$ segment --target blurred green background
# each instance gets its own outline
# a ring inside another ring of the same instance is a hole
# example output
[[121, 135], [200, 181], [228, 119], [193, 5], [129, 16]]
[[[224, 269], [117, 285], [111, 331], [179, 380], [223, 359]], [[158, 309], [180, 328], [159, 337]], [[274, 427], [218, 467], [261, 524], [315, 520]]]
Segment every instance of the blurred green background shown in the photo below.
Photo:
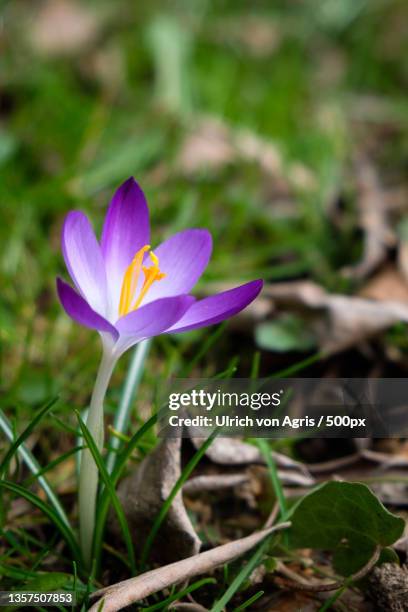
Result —
[[[34, 407], [61, 390], [79, 406], [87, 399], [99, 355], [98, 335], [73, 324], [59, 306], [55, 292], [55, 275], [67, 276], [60, 253], [59, 236], [64, 215], [73, 207], [85, 210], [99, 232], [112, 191], [130, 175], [134, 175], [146, 191], [152, 214], [153, 246], [172, 231], [191, 226], [205, 226], [214, 234], [214, 257], [198, 290], [205, 292], [208, 282], [233, 283], [262, 276], [266, 281], [311, 278], [332, 291], [353, 292], [356, 284], [338, 271], [360, 260], [362, 245], [355, 206], [355, 189], [349, 172], [354, 156], [364, 150], [381, 170], [381, 180], [392, 197], [403, 199], [408, 155], [408, 73], [407, 4], [405, 0], [293, 0], [251, 3], [234, 0], [207, 0], [139, 3], [134, 1], [12, 0], [1, 4], [0, 55], [0, 287], [1, 392], [7, 406], [23, 404]], [[176, 338], [158, 339], [149, 376], [153, 380], [172, 371], [175, 362], [192, 353], [207, 331]], [[234, 337], [226, 335], [230, 355], [255, 350], [251, 334]], [[341, 223], [333, 223], [333, 206], [342, 208]], [[404, 217], [405, 199], [398, 211], [398, 224]]]

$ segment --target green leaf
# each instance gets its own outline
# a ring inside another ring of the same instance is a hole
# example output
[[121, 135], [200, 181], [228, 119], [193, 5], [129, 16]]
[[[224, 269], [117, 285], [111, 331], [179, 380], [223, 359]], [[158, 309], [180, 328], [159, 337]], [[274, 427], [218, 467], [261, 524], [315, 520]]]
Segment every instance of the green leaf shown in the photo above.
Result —
[[275, 572], [278, 566], [278, 562], [276, 558], [271, 556], [267, 556], [263, 561], [263, 564], [265, 568], [267, 573], [271, 573]]
[[273, 321], [260, 324], [256, 329], [256, 342], [263, 349], [277, 352], [296, 351], [306, 351], [312, 349], [316, 346], [316, 341], [312, 333], [307, 329], [303, 320], [293, 315], [285, 315]]
[[345, 576], [355, 573], [365, 565], [373, 554], [376, 545], [387, 547], [400, 538], [404, 530], [404, 520], [394, 515], [388, 511], [366, 485], [360, 483], [338, 482], [329, 482], [322, 485], [300, 500], [291, 510], [288, 517], [292, 522], [292, 526], [288, 531], [289, 545], [294, 548], [310, 548], [330, 550], [334, 553], [333, 563], [336, 571]]

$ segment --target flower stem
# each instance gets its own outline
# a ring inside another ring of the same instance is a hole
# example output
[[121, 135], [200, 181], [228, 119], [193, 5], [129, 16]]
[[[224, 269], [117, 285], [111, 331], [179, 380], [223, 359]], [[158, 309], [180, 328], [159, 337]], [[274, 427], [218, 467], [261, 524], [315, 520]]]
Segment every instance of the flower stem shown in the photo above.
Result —
[[[98, 469], [90, 451], [87, 447], [81, 453], [81, 458], [79, 480], [79, 516], [80, 544], [85, 565], [90, 569], [92, 557], [92, 549], [95, 521], [95, 515], [98, 484]], [[106, 392], [116, 359], [111, 351], [104, 349], [93, 391], [86, 425], [99, 451], [102, 452], [104, 443], [104, 418], [103, 405]]]
[[[113, 425], [115, 432], [121, 434], [126, 434], [129, 424], [131, 411], [133, 403], [143, 372], [143, 367], [151, 345], [151, 338], [140, 342], [135, 348], [132, 356], [128, 373], [125, 382], [119, 404], [118, 409], [115, 413]], [[109, 442], [108, 446], [110, 450], [107, 457], [106, 466], [110, 474], [114, 469], [117, 456], [117, 451], [121, 445], [119, 437], [112, 436]]]

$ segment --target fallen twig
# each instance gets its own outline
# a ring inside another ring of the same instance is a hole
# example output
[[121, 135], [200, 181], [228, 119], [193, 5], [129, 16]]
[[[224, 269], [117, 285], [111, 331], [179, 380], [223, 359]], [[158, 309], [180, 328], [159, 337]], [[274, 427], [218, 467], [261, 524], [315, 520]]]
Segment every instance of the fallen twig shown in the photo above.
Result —
[[307, 468], [311, 474], [317, 474], [329, 472], [334, 472], [337, 470], [347, 467], [356, 463], [361, 459], [361, 453], [359, 452], [342, 457], [327, 461], [315, 463], [310, 463], [306, 465]]
[[277, 518], [280, 510], [278, 502], [275, 502], [275, 503], [263, 527], [265, 529], [266, 529], [272, 526]]
[[144, 573], [138, 577], [129, 579], [95, 592], [91, 597], [103, 597], [90, 608], [90, 612], [97, 612], [102, 604], [103, 612], [115, 612], [169, 586], [213, 570], [220, 565], [227, 563], [246, 552], [274, 532], [288, 528], [292, 523], [286, 522], [243, 538], [223, 545], [216, 548], [148, 572]]
[[361, 452], [361, 456], [370, 461], [372, 461], [380, 464], [379, 467], [380, 470], [386, 470], [390, 468], [397, 467], [408, 467], [408, 459], [405, 455], [399, 454], [392, 455], [388, 453], [382, 453], [366, 449]]

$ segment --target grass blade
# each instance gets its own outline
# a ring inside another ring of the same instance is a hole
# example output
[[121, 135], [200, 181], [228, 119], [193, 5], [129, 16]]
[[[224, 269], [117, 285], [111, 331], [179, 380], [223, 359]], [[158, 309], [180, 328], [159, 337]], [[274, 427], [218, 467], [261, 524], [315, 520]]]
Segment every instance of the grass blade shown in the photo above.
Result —
[[[29, 436], [33, 432], [35, 428], [44, 417], [51, 409], [56, 402], [58, 398], [54, 398], [43, 407], [16, 440], [14, 437], [11, 428], [3, 412], [1, 410], [0, 412], [3, 422], [9, 425], [8, 432], [4, 428], [3, 430], [9, 439], [14, 441], [10, 448], [3, 459], [0, 464], [0, 475], [4, 475], [13, 456], [21, 445]], [[10, 431], [11, 433], [11, 439], [10, 436]]]
[[332, 607], [337, 600], [344, 592], [349, 586], [351, 586], [352, 581], [348, 580], [346, 580], [344, 585], [332, 594], [324, 603], [319, 609], [318, 612], [328, 612]]
[[199, 349], [196, 353], [192, 358], [188, 360], [187, 364], [182, 369], [177, 378], [188, 378], [189, 375], [195, 367], [206, 354], [209, 350], [217, 341], [223, 333], [226, 327], [227, 322], [223, 322], [212, 331], [206, 338]]
[[261, 597], [264, 593], [265, 592], [261, 590], [244, 602], [239, 606], [232, 611], [235, 612], [241, 612], [246, 609]]
[[303, 360], [273, 374], [270, 378], [288, 378], [292, 376], [298, 372], [305, 369], [311, 365], [325, 358], [323, 352], [319, 352], [309, 356]]
[[272, 456], [271, 450], [268, 443], [265, 439], [256, 439], [256, 443], [267, 464], [269, 476], [279, 505], [281, 517], [282, 521], [285, 518], [287, 511], [285, 496], [283, 490], [277, 471], [276, 465], [274, 460]]
[[273, 534], [266, 538], [259, 546], [246, 565], [240, 571], [222, 597], [214, 605], [211, 609], [211, 612], [223, 612], [224, 608], [240, 587], [258, 565], [263, 555], [269, 544], [270, 538]]
[[115, 490], [111, 477], [107, 471], [102, 457], [87, 427], [81, 418], [80, 414], [77, 411], [77, 416], [82, 433], [83, 436], [92, 455], [106, 489], [116, 513], [123, 535], [129, 557], [130, 567], [134, 576], [136, 573], [136, 565], [132, 539], [124, 512]]
[[35, 480], [40, 480], [42, 475], [54, 469], [54, 468], [85, 448], [84, 446], [77, 446], [64, 453], [49, 463], [44, 467], [35, 472], [31, 476], [24, 480], [23, 485], [27, 487], [31, 485]]
[[72, 531], [60, 517], [58, 513], [50, 506], [44, 502], [37, 496], [30, 491], [19, 485], [10, 481], [4, 480], [0, 480], [0, 487], [22, 497], [42, 511], [55, 525], [59, 530], [71, 550], [76, 561], [81, 562], [81, 556], [77, 542]]
[[[17, 452], [28, 468], [38, 480], [39, 484], [48, 498], [50, 503], [60, 518], [70, 530], [74, 538], [74, 531], [58, 497], [46, 479], [41, 473], [48, 468], [42, 469], [41, 467], [29, 449], [25, 446], [23, 442], [33, 430], [33, 421], [12, 445], [0, 465], [0, 473], [4, 473], [13, 455]], [[10, 441], [14, 440], [14, 437], [11, 425], [2, 410], [0, 408], [0, 428]], [[54, 404], [55, 400], [46, 406], [36, 417], [36, 425], [41, 420]]]

